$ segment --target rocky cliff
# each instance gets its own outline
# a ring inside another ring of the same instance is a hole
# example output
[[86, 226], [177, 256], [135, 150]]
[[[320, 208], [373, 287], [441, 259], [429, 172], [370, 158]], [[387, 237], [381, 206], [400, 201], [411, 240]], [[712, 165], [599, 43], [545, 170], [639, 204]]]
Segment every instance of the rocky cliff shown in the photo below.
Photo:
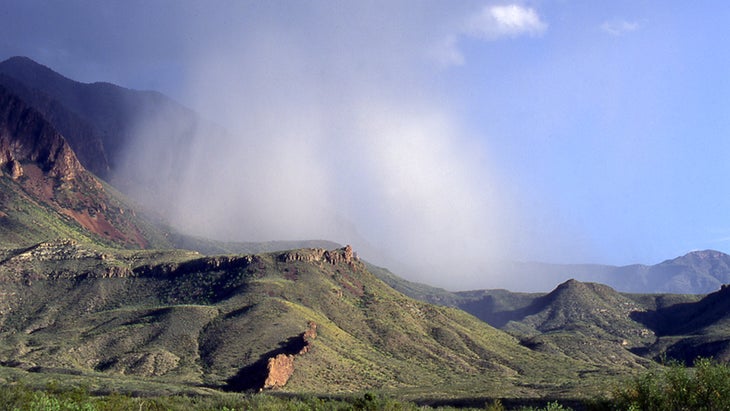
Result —
[[63, 137], [47, 122], [43, 116], [5, 88], [0, 85], [0, 167], [15, 180], [24, 175], [23, 163], [33, 163], [40, 167], [44, 174], [58, 179], [62, 181], [69, 181], [75, 178], [83, 169], [73, 152]]
[[[37, 233], [44, 240], [53, 238], [52, 232], [60, 226], [69, 226], [61, 231], [78, 231], [84, 237], [89, 235], [101, 241], [125, 246], [146, 247], [149, 243], [141, 227], [147, 223], [137, 218], [135, 210], [118, 196], [110, 194], [101, 181], [84, 168], [65, 139], [43, 115], [5, 87], [0, 86], [0, 178], [4, 178], [0, 188], [0, 205], [3, 209], [3, 230], [9, 230], [7, 234], [20, 238], [16, 245], [30, 245], [22, 240], [25, 236], [22, 231], [36, 230], [36, 226], [51, 219], [56, 220]], [[47, 237], [43, 238], [43, 230], [49, 231]]]

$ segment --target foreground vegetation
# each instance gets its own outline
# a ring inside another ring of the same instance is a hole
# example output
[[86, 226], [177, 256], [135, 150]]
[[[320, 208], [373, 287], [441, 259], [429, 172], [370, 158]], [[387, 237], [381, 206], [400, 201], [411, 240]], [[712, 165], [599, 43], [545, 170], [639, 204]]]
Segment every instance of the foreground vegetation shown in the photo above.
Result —
[[717, 363], [707, 359], [699, 359], [694, 362], [694, 367], [689, 368], [677, 362], [670, 364], [667, 369], [650, 371], [634, 379], [630, 383], [616, 391], [614, 402], [617, 408], [636, 411], [641, 410], [730, 410], [730, 366], [724, 363]]
[[[451, 410], [456, 408], [450, 406], [430, 407], [369, 393], [359, 396], [335, 398], [323, 398], [312, 396], [281, 396], [265, 394], [206, 396], [173, 396], [146, 398], [133, 397], [120, 394], [112, 394], [104, 396], [92, 396], [86, 389], [59, 390], [52, 387], [42, 390], [34, 390], [24, 386], [5, 386], [0, 389], [0, 409], [6, 410], [31, 411], [99, 411], [146, 410], [150, 411], [165, 410], [203, 410], [207, 411], [260, 410], [351, 410], [355, 411], [404, 410]], [[519, 407], [523, 411], [554, 411], [571, 410], [555, 402], [550, 402], [542, 408], [528, 407]], [[493, 411], [502, 411], [506, 409], [499, 400], [485, 403], [483, 407], [467, 409], [479, 409]]]
[[[6, 384], [0, 387], [0, 410], [49, 411], [185, 410], [223, 411], [244, 410], [444, 410], [461, 409], [499, 411], [511, 410], [532, 411], [565, 411], [574, 409], [564, 403], [543, 401], [537, 405], [529, 405], [497, 400], [483, 400], [480, 404], [452, 403], [448, 405], [424, 405], [379, 394], [367, 393], [359, 395], [332, 397], [322, 397], [310, 395], [290, 395], [279, 393], [239, 394], [235, 393], [221, 393], [214, 395], [175, 395], [148, 397], [137, 397], [123, 394], [93, 395], [85, 388], [65, 389], [52, 383], [40, 390], [21, 384]], [[691, 368], [676, 362], [648, 371], [627, 381], [618, 387], [610, 398], [599, 398], [568, 403], [576, 409], [597, 410], [730, 410], [730, 366], [707, 359], [698, 359]]]

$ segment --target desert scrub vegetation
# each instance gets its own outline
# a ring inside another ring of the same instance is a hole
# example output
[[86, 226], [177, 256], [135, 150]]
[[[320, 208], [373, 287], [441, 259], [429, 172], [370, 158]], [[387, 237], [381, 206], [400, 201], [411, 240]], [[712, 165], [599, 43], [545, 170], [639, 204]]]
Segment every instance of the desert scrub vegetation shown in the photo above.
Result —
[[693, 368], [678, 362], [671, 362], [665, 370], [652, 370], [636, 377], [624, 386], [617, 389], [614, 395], [614, 408], [620, 410], [642, 411], [653, 410], [702, 410], [713, 411], [730, 410], [730, 366], [704, 358], [695, 360]]
[[[419, 406], [412, 402], [404, 401], [373, 393], [367, 393], [351, 397], [325, 398], [313, 396], [284, 396], [268, 394], [229, 395], [211, 396], [188, 396], [182, 395], [151, 397], [136, 397], [115, 393], [104, 395], [93, 395], [86, 389], [59, 390], [52, 385], [40, 391], [23, 385], [0, 385], [0, 410], [20, 411], [147, 411], [179, 410], [222, 411], [256, 410], [275, 411], [381, 411], [476, 410], [503, 411], [507, 410], [499, 400], [488, 402], [481, 408], [464, 408]], [[530, 407], [515, 408], [520, 411], [567, 411], [571, 409], [552, 401], [542, 408]]]

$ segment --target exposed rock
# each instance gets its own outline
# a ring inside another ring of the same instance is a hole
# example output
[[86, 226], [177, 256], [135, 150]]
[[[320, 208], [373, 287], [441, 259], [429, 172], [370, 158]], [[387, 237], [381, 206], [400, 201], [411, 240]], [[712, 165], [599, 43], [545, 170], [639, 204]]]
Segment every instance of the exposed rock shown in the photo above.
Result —
[[[197, 272], [223, 270], [232, 270], [243, 269], [256, 262], [259, 256], [225, 256], [203, 257], [181, 263], [166, 263], [154, 265], [145, 265], [134, 268], [134, 276], [156, 277], [177, 276]], [[190, 252], [190, 257], [200, 255], [196, 252]]]
[[313, 341], [317, 336], [317, 325], [314, 321], [309, 321], [308, 325], [308, 329], [302, 334], [302, 339], [304, 343], [304, 347], [300, 350], [298, 354], [301, 355], [306, 354], [310, 349], [311, 345]]
[[294, 250], [281, 253], [278, 257], [279, 261], [286, 262], [317, 262], [322, 261], [325, 254], [326, 250], [319, 248], [306, 248], [304, 249]]
[[312, 342], [317, 336], [317, 324], [313, 321], [309, 321], [307, 330], [300, 335], [302, 344], [302, 348], [298, 351], [296, 355], [284, 353], [279, 354], [269, 359], [267, 363], [267, 376], [262, 389], [271, 389], [280, 388], [284, 386], [292, 375], [294, 371], [294, 363], [296, 356], [300, 356], [309, 352], [311, 347]]
[[334, 250], [327, 250], [320, 248], [310, 248], [288, 251], [280, 254], [278, 259], [283, 262], [317, 262], [324, 261], [331, 264], [345, 263], [349, 264], [358, 260], [350, 245], [347, 245], [346, 247]]
[[22, 174], [21, 162], [25, 161], [37, 163], [45, 173], [62, 181], [72, 180], [83, 168], [70, 147], [65, 140], [41, 114], [30, 107], [23, 101], [0, 86], [0, 150], [3, 154], [0, 158], [0, 166], [4, 166], [12, 177], [17, 178]]
[[337, 264], [343, 262], [349, 264], [356, 260], [351, 246], [347, 245], [346, 247], [336, 250], [327, 251], [323, 254], [326, 261], [332, 264]]
[[19, 161], [12, 159], [8, 161], [7, 166], [9, 172], [11, 177], [13, 180], [17, 180], [18, 178], [22, 177], [23, 173], [23, 170], [21, 165]]
[[70, 239], [61, 239], [52, 241], [40, 243], [20, 251], [19, 253], [8, 259], [8, 261], [38, 261], [61, 260], [83, 259], [88, 258], [101, 259], [101, 253], [99, 252], [84, 248], [79, 245], [77, 241]]
[[130, 268], [121, 266], [111, 266], [106, 268], [106, 270], [101, 274], [100, 278], [127, 278], [132, 276], [134, 274]]
[[264, 389], [280, 388], [284, 386], [294, 372], [294, 356], [289, 354], [280, 354], [275, 357], [269, 359], [267, 366], [267, 377], [264, 383]]

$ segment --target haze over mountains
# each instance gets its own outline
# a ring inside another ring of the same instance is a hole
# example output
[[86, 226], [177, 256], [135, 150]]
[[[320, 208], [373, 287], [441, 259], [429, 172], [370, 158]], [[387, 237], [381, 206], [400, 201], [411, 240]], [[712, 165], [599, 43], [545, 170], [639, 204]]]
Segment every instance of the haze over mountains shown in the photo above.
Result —
[[[504, 397], [515, 399], [584, 398], [611, 390], [611, 384], [668, 358], [690, 363], [698, 355], [730, 360], [730, 317], [727, 310], [730, 256], [714, 251], [697, 251], [651, 266], [568, 265], [524, 263], [479, 268], [484, 276], [512, 277], [544, 292], [527, 294], [528, 289], [451, 291], [408, 281], [359, 257], [356, 249], [327, 241], [227, 242], [186, 235], [160, 217], [170, 209], [138, 208], [146, 192], [168, 195], [159, 187], [188, 155], [195, 155], [194, 133], [221, 131], [178, 104], [157, 93], [128, 90], [106, 83], [80, 85], [26, 58], [14, 58], [0, 64], [0, 382], [44, 382], [62, 377], [63, 383], [87, 385], [99, 393], [116, 391], [155, 394], [273, 389], [296, 394], [350, 393], [373, 389], [417, 399]], [[164, 141], [176, 140], [170, 152], [155, 151], [163, 146], [146, 143], [158, 135], [137, 132], [138, 121], [156, 125]], [[137, 161], [153, 162], [131, 172], [128, 168]], [[168, 126], [182, 116], [188, 120]]]
[[625, 266], [616, 266], [592, 264], [555, 264], [514, 262], [493, 268], [526, 282], [528, 278], [532, 285], [529, 289], [521, 289], [521, 291], [531, 291], [546, 290], [553, 284], [573, 278], [585, 281], [602, 283], [624, 292], [649, 293], [679, 293], [702, 294], [718, 290], [722, 284], [730, 283], [730, 256], [714, 250], [691, 251], [690, 253], [652, 265], [637, 264]]
[[[463, 174], [462, 166], [451, 167], [456, 157], [441, 140], [453, 133], [440, 117], [431, 117], [424, 125], [421, 117], [400, 117], [391, 125], [388, 108], [379, 108], [382, 124], [344, 112], [341, 119], [358, 130], [345, 129], [323, 141], [317, 137], [317, 121], [324, 121], [322, 113], [313, 113], [312, 118], [289, 117], [286, 112], [274, 119], [254, 107], [241, 109], [240, 129], [225, 131], [157, 93], [129, 90], [106, 83], [80, 84], [28, 59], [19, 57], [6, 60], [0, 67], [8, 87], [34, 99], [32, 104], [61, 130], [75, 131], [68, 144], [78, 146], [80, 162], [146, 207], [164, 215], [173, 225], [196, 235], [236, 241], [262, 241], [319, 238], [354, 243], [363, 254], [382, 264], [394, 262], [418, 276], [439, 280], [441, 270], [456, 264], [475, 282], [479, 274], [475, 262], [495, 257], [504, 241], [488, 241], [482, 236], [499, 231], [483, 217], [492, 206], [473, 196], [472, 187], [489, 188], [485, 180]], [[266, 129], [269, 124], [281, 126], [280, 133]], [[75, 143], [89, 139], [89, 145]], [[451, 212], [456, 203], [460, 212]], [[498, 234], [489, 234], [488, 238], [494, 240]], [[369, 141], [377, 136], [379, 144]]]
[[[25, 57], [15, 57], [0, 63], [0, 84], [38, 111], [63, 135], [83, 166], [99, 177], [110, 182], [148, 210], [171, 218], [179, 209], [176, 199], [189, 179], [210, 179], [212, 169], [191, 169], [183, 164], [199, 159], [200, 152], [211, 153], [198, 145], [200, 133], [206, 134], [209, 147], [226, 142], [226, 131], [202, 119], [190, 110], [156, 92], [130, 90], [107, 83], [84, 84], [69, 79]], [[511, 289], [521, 291], [545, 291], [570, 278], [607, 284], [621, 291], [642, 292], [709, 293], [730, 280], [729, 257], [725, 254], [708, 250], [689, 254], [651, 266], [645, 265], [614, 266], [582, 264], [567, 265], [517, 262], [484, 264], [472, 269], [476, 278], [471, 283], [489, 287], [489, 278], [498, 278]], [[375, 260], [408, 273], [411, 264], [397, 258], [397, 251], [385, 256], [364, 240], [358, 249], [365, 255], [379, 256]], [[356, 241], [360, 238], [354, 226], [349, 231]], [[215, 158], [208, 158], [207, 164], [215, 163]], [[198, 176], [184, 175], [191, 171]], [[181, 223], [173, 216], [173, 223]], [[353, 224], [342, 220], [345, 225]]]

